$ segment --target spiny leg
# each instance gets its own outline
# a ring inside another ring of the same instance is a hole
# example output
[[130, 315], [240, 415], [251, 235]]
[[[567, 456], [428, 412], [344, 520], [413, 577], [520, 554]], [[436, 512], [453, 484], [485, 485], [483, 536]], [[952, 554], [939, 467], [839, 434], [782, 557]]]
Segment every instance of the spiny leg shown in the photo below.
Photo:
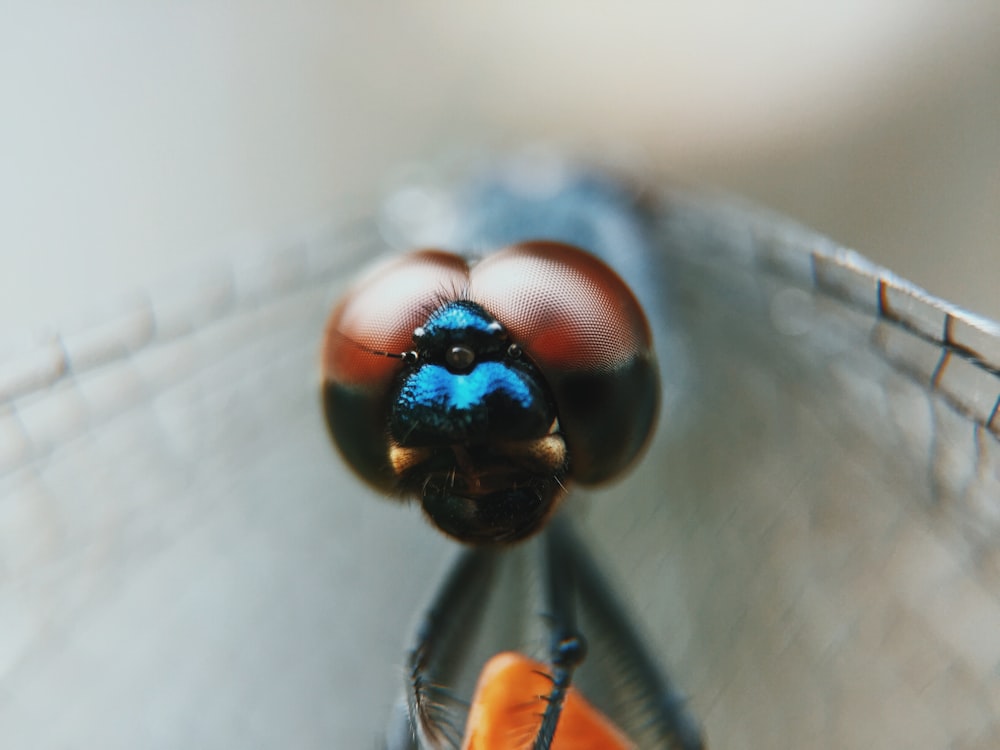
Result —
[[[533, 745], [533, 750], [550, 750], [566, 695], [571, 683], [574, 671], [583, 661], [586, 655], [586, 642], [576, 626], [577, 581], [573, 561], [573, 554], [569, 546], [574, 541], [564, 534], [552, 533], [552, 525], [544, 532], [542, 577], [549, 629], [549, 656], [552, 669], [552, 688], [546, 699], [546, 707], [541, 725]], [[562, 521], [556, 520], [552, 524], [561, 525]]]
[[609, 644], [614, 644], [615, 664], [638, 695], [644, 717], [645, 731], [655, 736], [659, 746], [681, 750], [704, 750], [705, 745], [697, 722], [687, 709], [685, 698], [658, 665], [646, 646], [635, 625], [628, 616], [626, 608], [601, 570], [583, 541], [576, 533], [567, 519], [559, 517], [550, 527], [548, 534], [561, 540], [560, 544], [570, 554], [566, 565], [574, 571], [577, 589], [586, 612]]
[[388, 750], [413, 750], [421, 746], [417, 738], [418, 732], [434, 746], [459, 747], [463, 727], [457, 724], [454, 712], [448, 710], [447, 704], [456, 700], [440, 684], [438, 675], [447, 670], [449, 662], [461, 658], [463, 649], [473, 638], [477, 616], [481, 611], [495, 564], [496, 552], [485, 548], [466, 548], [458, 554], [437, 589], [417, 628], [408, 660], [408, 678], [405, 706], [397, 706], [391, 719], [386, 741]]

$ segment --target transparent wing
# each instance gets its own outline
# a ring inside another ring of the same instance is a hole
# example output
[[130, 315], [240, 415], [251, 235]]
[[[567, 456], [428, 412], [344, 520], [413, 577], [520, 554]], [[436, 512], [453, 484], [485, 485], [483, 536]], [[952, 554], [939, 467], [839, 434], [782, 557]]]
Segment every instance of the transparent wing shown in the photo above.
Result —
[[674, 192], [664, 195], [658, 232], [664, 256], [647, 272], [666, 308], [663, 366], [669, 396], [657, 442], [635, 475], [589, 505], [591, 533], [613, 564], [678, 683], [687, 691], [712, 747], [916, 747], [1000, 747], [1000, 459], [998, 403], [1000, 396], [1000, 329], [922, 292], [866, 260], [783, 220], [702, 196]]
[[429, 579], [435, 577], [447, 550], [417, 516], [364, 491], [331, 451], [319, 407], [318, 343], [331, 302], [358, 268], [382, 247], [370, 223], [173, 286], [79, 332], [33, 343], [3, 361], [0, 409], [0, 736], [4, 747], [61, 748], [374, 747], [401, 684], [402, 639]]
[[[637, 473], [585, 502], [586, 529], [680, 687], [688, 693], [712, 747], [993, 747], [998, 741], [1000, 609], [996, 559], [998, 332], [776, 218], [676, 192], [663, 197], [660, 250], [641, 274], [654, 295], [667, 398], [659, 437]], [[450, 550], [416, 515], [366, 492], [330, 451], [318, 406], [316, 348], [331, 300], [383, 243], [370, 223], [251, 264], [237, 264], [175, 292], [139, 302], [110, 321], [8, 355], [0, 372], [0, 728], [10, 747], [156, 747], [373, 747], [403, 683], [402, 642]]]

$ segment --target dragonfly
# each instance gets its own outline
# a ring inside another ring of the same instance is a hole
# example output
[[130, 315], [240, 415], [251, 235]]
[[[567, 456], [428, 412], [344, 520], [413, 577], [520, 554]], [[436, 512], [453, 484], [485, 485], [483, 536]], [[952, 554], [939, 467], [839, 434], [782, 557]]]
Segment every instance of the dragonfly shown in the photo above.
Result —
[[[1000, 489], [1000, 327], [935, 298], [860, 256], [782, 217], [713, 193], [650, 185], [636, 189], [607, 177], [612, 193], [641, 207], [650, 220], [637, 252], [605, 258], [637, 296], [651, 325], [661, 389], [658, 426], [641, 460], [619, 481], [592, 489], [571, 487], [552, 529], [497, 555], [490, 585], [470, 594], [468, 618], [451, 618], [474, 636], [468, 645], [448, 636], [440, 674], [449, 676], [444, 721], [461, 721], [481, 666], [503, 646], [547, 658], [552, 607], [535, 599], [545, 538], [567, 539], [574, 566], [595, 565], [615, 600], [578, 624], [590, 646], [572, 684], [643, 747], [640, 683], [620, 679], [622, 631], [601, 629], [600, 612], [620, 613], [653, 666], [670, 680], [708, 747], [995, 747], [1000, 741], [1000, 617], [997, 524]], [[446, 575], [469, 559], [421, 518], [419, 507], [388, 502], [332, 456], [317, 387], [317, 351], [329, 312], [372, 258], [422, 246], [485, 253], [497, 239], [468, 240], [469, 189], [460, 179], [433, 174], [391, 194], [383, 207], [255, 258], [235, 260], [135, 298], [110, 315], [52, 335], [9, 343], [0, 366], [0, 734], [6, 747], [201, 747], [379, 747], [386, 729], [411, 728], [397, 696], [410, 690], [404, 643], [448, 590]], [[506, 188], [540, 198], [579, 178], [575, 168], [533, 160], [494, 172]]]

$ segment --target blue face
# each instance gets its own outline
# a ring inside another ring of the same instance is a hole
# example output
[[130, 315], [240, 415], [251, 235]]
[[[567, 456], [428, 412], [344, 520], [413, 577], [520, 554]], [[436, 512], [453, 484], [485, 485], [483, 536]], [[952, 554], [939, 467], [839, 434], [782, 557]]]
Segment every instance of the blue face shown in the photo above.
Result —
[[556, 409], [540, 372], [511, 340], [505, 328], [480, 306], [470, 301], [453, 301], [439, 308], [414, 332], [415, 356], [407, 357], [392, 404], [389, 421], [390, 461], [397, 469], [401, 488], [421, 495], [424, 509], [438, 527], [447, 533], [474, 542], [511, 542], [532, 534], [543, 524], [561, 491], [567, 468], [565, 443], [557, 430]]
[[399, 257], [370, 272], [345, 296], [329, 318], [323, 350], [323, 400], [331, 436], [347, 461], [363, 479], [388, 494], [418, 498], [428, 518], [446, 534], [470, 544], [504, 544], [524, 539], [541, 529], [556, 509], [569, 483], [596, 484], [620, 476], [640, 453], [655, 423], [660, 384], [646, 320], [634, 296], [610, 268], [584, 251], [559, 243], [538, 241], [511, 246], [472, 265], [450, 253], [426, 250]]

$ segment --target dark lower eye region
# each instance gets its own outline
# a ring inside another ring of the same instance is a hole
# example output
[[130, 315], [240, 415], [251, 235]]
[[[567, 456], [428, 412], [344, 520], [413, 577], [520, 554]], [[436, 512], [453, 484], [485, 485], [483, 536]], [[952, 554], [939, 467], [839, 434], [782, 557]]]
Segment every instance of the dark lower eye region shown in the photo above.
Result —
[[[390, 411], [390, 463], [403, 491], [419, 495], [425, 512], [442, 531], [461, 541], [474, 544], [514, 542], [534, 534], [544, 525], [559, 501], [568, 467], [566, 445], [559, 431], [555, 410], [541, 374], [530, 362], [492, 351], [474, 350], [476, 358], [472, 366], [455, 371], [433, 351], [422, 351], [416, 363], [404, 370]], [[467, 330], [459, 324], [439, 349], [447, 351], [448, 339], [468, 341]], [[455, 321], [468, 317], [467, 302]], [[438, 323], [449, 317], [437, 312]]]

